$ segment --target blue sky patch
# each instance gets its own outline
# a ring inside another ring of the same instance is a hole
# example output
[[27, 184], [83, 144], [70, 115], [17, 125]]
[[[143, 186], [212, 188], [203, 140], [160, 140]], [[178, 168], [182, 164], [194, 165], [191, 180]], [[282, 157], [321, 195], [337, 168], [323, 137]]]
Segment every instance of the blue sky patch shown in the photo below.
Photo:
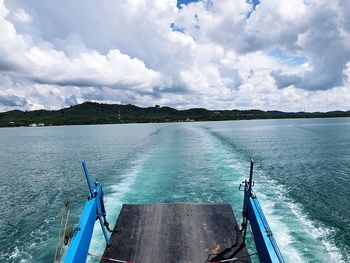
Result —
[[308, 61], [306, 57], [300, 56], [291, 56], [289, 55], [281, 49], [279, 48], [272, 48], [268, 54], [272, 57], [278, 60], [291, 67], [299, 66], [307, 62]]
[[259, 5], [261, 2], [258, 0], [245, 0], [248, 2], [246, 3], [251, 3], [252, 5], [252, 10], [247, 14], [247, 18], [249, 18], [251, 15], [256, 9], [257, 5]]
[[177, 7], [180, 8], [181, 8], [182, 3], [183, 4], [186, 5], [192, 2], [197, 2], [200, 0], [178, 0], [177, 3]]
[[260, 1], [258, 0], [252, 0], [252, 2], [255, 10], [255, 8], [259, 3], [260, 5]]
[[253, 13], [256, 9], [257, 5], [259, 5], [261, 2], [258, 0], [246, 0], [248, 4], [249, 3], [252, 4], [252, 10], [247, 14], [247, 18], [249, 18]]

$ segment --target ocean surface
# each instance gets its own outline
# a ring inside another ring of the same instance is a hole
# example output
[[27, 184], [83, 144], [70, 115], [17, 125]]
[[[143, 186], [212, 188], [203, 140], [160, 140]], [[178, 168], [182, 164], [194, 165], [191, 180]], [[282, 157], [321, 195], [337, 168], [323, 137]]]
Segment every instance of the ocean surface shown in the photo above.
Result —
[[[216, 122], [76, 126], [24, 128], [0, 128], [0, 262], [52, 262], [54, 255], [61, 218], [65, 211], [64, 200], [68, 198], [73, 206], [68, 227], [73, 228], [77, 223], [88, 193], [80, 161], [85, 159], [92, 175], [100, 177], [104, 188], [108, 221], [114, 225], [122, 203], [163, 203], [196, 202], [231, 203], [239, 221], [241, 217], [243, 193], [238, 190], [239, 183], [248, 177], [251, 157], [255, 160], [255, 189], [274, 235], [287, 262], [350, 262], [350, 118], [326, 119], [261, 120]], [[101, 255], [104, 248], [104, 240], [97, 223], [89, 252]], [[250, 253], [256, 252], [250, 244]]]

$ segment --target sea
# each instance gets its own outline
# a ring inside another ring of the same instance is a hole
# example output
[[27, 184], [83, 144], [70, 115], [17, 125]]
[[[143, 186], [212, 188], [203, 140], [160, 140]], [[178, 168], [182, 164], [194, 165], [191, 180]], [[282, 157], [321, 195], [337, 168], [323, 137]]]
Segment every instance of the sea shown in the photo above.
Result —
[[[88, 191], [81, 164], [82, 160], [86, 160], [92, 177], [100, 178], [104, 191], [108, 222], [113, 226], [123, 203], [230, 203], [238, 221], [242, 221], [243, 192], [238, 190], [239, 184], [249, 176], [250, 159], [254, 159], [254, 190], [259, 199], [273, 233], [286, 262], [350, 262], [350, 118], [318, 119], [247, 120], [239, 121], [143, 124], [95, 125], [47, 127], [0, 128], [0, 262], [53, 262], [61, 219], [66, 213], [65, 202], [69, 202], [71, 209], [68, 225], [70, 231], [75, 228], [87, 197]], [[89, 252], [102, 256], [105, 243], [97, 221]], [[248, 238], [249, 252], [255, 253], [252, 238]]]

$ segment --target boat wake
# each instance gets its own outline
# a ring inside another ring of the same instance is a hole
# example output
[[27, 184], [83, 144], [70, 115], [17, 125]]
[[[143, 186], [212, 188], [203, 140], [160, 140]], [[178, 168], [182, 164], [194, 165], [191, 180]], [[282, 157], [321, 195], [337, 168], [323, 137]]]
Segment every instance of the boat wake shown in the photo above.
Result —
[[[255, 170], [254, 175], [256, 183], [254, 187], [256, 193], [261, 201], [261, 205], [265, 214], [286, 262], [347, 262], [348, 255], [343, 255], [340, 250], [334, 243], [332, 236], [334, 235], [334, 229], [327, 228], [320, 223], [310, 220], [303, 210], [302, 206], [288, 197], [288, 188], [279, 184], [274, 180], [263, 170], [258, 167]], [[248, 164], [249, 156], [241, 152], [226, 138], [215, 132], [209, 131], [211, 129], [203, 128], [209, 138], [216, 145], [216, 149], [220, 148], [222, 155], [225, 155], [225, 159], [231, 158], [235, 172], [242, 173], [241, 178], [248, 170]]]

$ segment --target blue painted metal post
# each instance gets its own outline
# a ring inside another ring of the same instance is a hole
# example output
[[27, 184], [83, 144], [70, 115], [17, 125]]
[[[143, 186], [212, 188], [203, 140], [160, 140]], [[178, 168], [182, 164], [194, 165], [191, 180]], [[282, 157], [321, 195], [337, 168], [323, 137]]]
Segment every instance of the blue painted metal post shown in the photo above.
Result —
[[250, 198], [252, 192], [252, 188], [253, 180], [252, 182], [253, 172], [254, 161], [255, 160], [251, 159], [250, 172], [249, 182], [248, 189], [248, 193]]
[[253, 182], [252, 178], [253, 174], [253, 166], [254, 162], [251, 160], [249, 181], [245, 180], [244, 182], [244, 193], [243, 216], [243, 221], [242, 225], [243, 231], [243, 243], [245, 243], [246, 235], [246, 230], [248, 222], [249, 220], [254, 238], [255, 245], [258, 253], [259, 259], [261, 263], [284, 263], [284, 260], [276, 242], [263, 212], [261, 208], [257, 197], [252, 191]]
[[107, 246], [110, 246], [110, 243], [107, 231], [104, 225], [103, 220], [100, 214], [98, 217], [103, 233], [106, 241]]
[[248, 183], [246, 179], [244, 182], [244, 195], [243, 214], [243, 221], [242, 225], [243, 233], [243, 244], [245, 244], [246, 239], [246, 235], [248, 220], [248, 209], [250, 200], [249, 200], [252, 195], [252, 188], [253, 180], [252, 182], [253, 172], [253, 168], [254, 162], [252, 158], [250, 166], [250, 174], [249, 181]]
[[[95, 187], [92, 184], [90, 176], [86, 163], [85, 159], [82, 163], [86, 179], [88, 184], [91, 197], [95, 197], [97, 193], [97, 192], [101, 191], [101, 198], [104, 198], [103, 197], [103, 193], [101, 184], [97, 181], [96, 180]], [[97, 216], [99, 220], [101, 226], [106, 242], [107, 246], [111, 245], [110, 244], [108, 235], [102, 219], [102, 216], [105, 216], [106, 213], [103, 200], [101, 201], [97, 200]]]
[[106, 214], [105, 208], [103, 200], [103, 194], [102, 187], [98, 180], [97, 182], [96, 180], [95, 186], [93, 186], [91, 180], [89, 172], [85, 161], [84, 159], [82, 163], [86, 179], [88, 184], [91, 197], [92, 198], [96, 196], [99, 191], [101, 191], [101, 198], [102, 200], [98, 200], [97, 203], [97, 210], [98, 214], [97, 214], [106, 242], [107, 246], [111, 245], [110, 244], [109, 239], [107, 232], [107, 231], [103, 222], [102, 216], [105, 216]]
[[[107, 246], [110, 246], [109, 238], [103, 221], [102, 216], [105, 216], [106, 214], [104, 206], [104, 204], [103, 200], [99, 200], [97, 204], [98, 214], [99, 215], [97, 215], [102, 229], [106, 242]], [[103, 196], [103, 193], [101, 185], [100, 184], [96, 187], [98, 187], [98, 191], [102, 192], [101, 193], [101, 196]]]
[[91, 181], [89, 172], [87, 167], [86, 162], [87, 161], [83, 160], [82, 164], [84, 171], [84, 172], [86, 178], [89, 189], [91, 199], [93, 197], [94, 197], [95, 193], [94, 195], [94, 188]]
[[96, 181], [95, 184], [92, 184], [86, 163], [84, 160], [82, 163], [85, 175], [89, 189], [89, 195], [88, 200], [85, 205], [78, 224], [76, 232], [73, 237], [70, 243], [67, 251], [64, 258], [64, 263], [82, 263], [86, 261], [91, 240], [95, 223], [98, 218], [99, 221], [108, 247], [110, 243], [108, 235], [102, 217], [105, 217], [106, 213], [103, 200], [103, 192], [102, 187], [99, 181]]

